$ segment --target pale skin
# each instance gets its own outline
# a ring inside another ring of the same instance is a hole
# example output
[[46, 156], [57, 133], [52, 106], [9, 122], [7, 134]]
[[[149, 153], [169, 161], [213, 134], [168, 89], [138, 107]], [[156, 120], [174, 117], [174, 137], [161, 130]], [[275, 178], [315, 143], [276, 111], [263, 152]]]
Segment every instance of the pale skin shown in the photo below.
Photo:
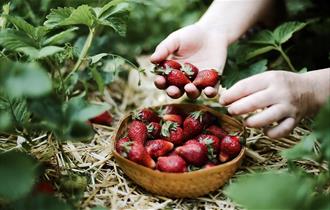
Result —
[[[269, 137], [276, 138], [288, 135], [301, 119], [303, 116], [313, 114], [322, 106], [330, 95], [330, 68], [300, 74], [282, 71], [270, 71], [242, 80], [238, 82], [228, 90], [223, 92], [220, 98], [220, 103], [228, 108], [229, 113], [236, 115], [252, 113], [258, 110], [262, 111], [249, 117], [245, 122], [247, 126], [251, 127], [264, 128], [266, 133]], [[181, 62], [186, 61], [195, 65], [200, 69], [217, 69], [221, 75], [225, 63], [227, 52], [227, 47], [245, 33], [258, 19], [262, 19], [265, 13], [269, 12], [272, 7], [272, 0], [215, 0], [208, 10], [198, 22], [194, 24], [175, 31], [159, 44], [150, 59], [154, 63], [158, 63], [165, 59], [170, 58]], [[192, 83], [185, 85], [184, 89], [188, 97], [193, 98], [197, 98], [201, 93]], [[166, 89], [167, 94], [173, 98], [179, 98], [185, 93], [175, 86], [171, 86]], [[213, 97], [217, 95], [217, 87], [206, 87], [203, 92], [206, 96]], [[166, 81], [164, 77], [158, 76], [155, 80], [156, 87], [161, 88]]]

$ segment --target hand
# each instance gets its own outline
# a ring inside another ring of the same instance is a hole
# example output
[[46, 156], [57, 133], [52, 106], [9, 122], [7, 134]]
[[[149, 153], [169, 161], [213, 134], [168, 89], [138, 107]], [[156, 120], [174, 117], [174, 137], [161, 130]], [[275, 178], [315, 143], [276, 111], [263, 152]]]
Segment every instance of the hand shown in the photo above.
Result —
[[[311, 91], [313, 90], [311, 83], [307, 78], [309, 78], [300, 74], [282, 71], [269, 71], [248, 78], [240, 81], [223, 93], [220, 99], [221, 104], [229, 106], [228, 112], [235, 115], [240, 115], [255, 111], [258, 109], [263, 109], [262, 111], [248, 118], [245, 123], [250, 127], [269, 127], [266, 131], [266, 133], [269, 137], [274, 138], [282, 137], [287, 135], [291, 132], [302, 117], [309, 113], [316, 104], [314, 104], [315, 96], [320, 93]], [[270, 127], [273, 122], [278, 122], [278, 125]]]
[[[215, 29], [211, 29], [200, 24], [197, 23], [178, 30], [169, 35], [166, 39], [159, 44], [150, 59], [154, 63], [158, 63], [171, 56], [171, 59], [181, 62], [187, 62], [191, 63], [200, 69], [200, 70], [213, 68], [219, 70], [221, 74], [225, 63], [227, 52], [228, 41], [225, 33]], [[185, 86], [184, 89], [188, 97], [192, 98], [196, 98], [200, 95], [200, 91], [191, 83]], [[171, 86], [166, 89], [168, 95], [173, 98], [179, 98], [185, 93], [175, 86]], [[157, 76], [155, 80], [155, 84], [157, 88], [162, 89], [167, 86], [165, 78], [161, 76]], [[213, 97], [217, 95], [218, 87], [208, 87], [203, 90], [208, 97]]]

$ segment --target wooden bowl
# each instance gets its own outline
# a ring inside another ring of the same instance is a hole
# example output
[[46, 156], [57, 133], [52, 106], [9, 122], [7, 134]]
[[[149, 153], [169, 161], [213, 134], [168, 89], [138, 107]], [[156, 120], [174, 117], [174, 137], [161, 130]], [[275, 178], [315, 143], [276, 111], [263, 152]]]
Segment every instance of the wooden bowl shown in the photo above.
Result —
[[[162, 172], [145, 167], [127, 159], [118, 154], [114, 149], [113, 154], [116, 160], [116, 161], [125, 174], [135, 182], [146, 190], [159, 195], [174, 198], [191, 198], [201, 196], [216, 190], [225, 184], [234, 174], [237, 169], [240, 165], [244, 156], [245, 151], [245, 147], [243, 147], [240, 153], [237, 157], [230, 161], [207, 169], [203, 169], [195, 171], [182, 173], [172, 173]], [[232, 132], [244, 132], [244, 128], [241, 123], [229, 116], [223, 114], [203, 105], [187, 104], [168, 104], [174, 106], [175, 106], [186, 112], [199, 111], [197, 110], [207, 111], [211, 113], [219, 119], [222, 127], [226, 128], [227, 131]], [[119, 127], [113, 139], [114, 143], [127, 133], [127, 129], [128, 125], [131, 120], [131, 115], [128, 115], [120, 122]], [[157, 107], [150, 107], [155, 109], [163, 107], [159, 106]]]

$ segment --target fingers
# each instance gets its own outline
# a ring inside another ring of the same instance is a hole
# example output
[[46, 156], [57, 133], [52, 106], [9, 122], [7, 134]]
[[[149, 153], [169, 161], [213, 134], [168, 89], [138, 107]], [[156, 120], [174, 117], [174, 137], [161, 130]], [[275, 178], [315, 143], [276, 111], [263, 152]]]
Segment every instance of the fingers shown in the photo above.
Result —
[[230, 104], [239, 99], [264, 89], [268, 86], [268, 80], [267, 80], [263, 78], [264, 74], [259, 74], [254, 76], [253, 76], [238, 82], [229, 89], [223, 93], [220, 99], [220, 103], [223, 105], [227, 105]]
[[176, 51], [179, 47], [179, 42], [178, 33], [176, 32], [174, 32], [171, 34], [157, 46], [155, 52], [151, 55], [150, 60], [153, 63], [158, 63], [165, 59], [171, 54]]
[[188, 83], [190, 84], [185, 85], [184, 90], [185, 90], [188, 97], [192, 99], [195, 99], [199, 97], [201, 93], [200, 92], [196, 86], [192, 83]]
[[245, 114], [251, 112], [252, 112], [258, 109], [267, 107], [268, 106], [273, 104], [273, 100], [271, 92], [268, 90], [262, 90], [246, 97], [240, 99], [236, 101], [229, 106], [228, 111], [230, 114], [237, 115]]
[[207, 87], [203, 90], [204, 94], [209, 98], [211, 98], [215, 97], [218, 93], [219, 87], [219, 82], [216, 86], [212, 87], [211, 86]]
[[275, 122], [277, 122], [283, 119], [289, 115], [289, 111], [284, 105], [280, 104], [275, 104], [261, 112], [254, 115], [250, 117], [246, 120], [246, 125], [249, 127], [253, 127], [255, 128], [267, 126]]
[[160, 75], [156, 76], [154, 83], [155, 85], [158, 89], [162, 89], [163, 90], [167, 88], [166, 78], [163, 76], [158, 76]]
[[279, 125], [278, 125], [274, 127], [267, 130], [266, 131], [267, 136], [268, 136], [271, 138], [279, 138], [284, 137], [290, 134], [290, 133], [294, 128], [296, 124], [295, 119], [291, 117], [284, 119]]
[[169, 96], [172, 98], [176, 99], [181, 97], [183, 95], [183, 91], [181, 91], [178, 87], [174, 86], [169, 86], [166, 90], [166, 92], [168, 95]]

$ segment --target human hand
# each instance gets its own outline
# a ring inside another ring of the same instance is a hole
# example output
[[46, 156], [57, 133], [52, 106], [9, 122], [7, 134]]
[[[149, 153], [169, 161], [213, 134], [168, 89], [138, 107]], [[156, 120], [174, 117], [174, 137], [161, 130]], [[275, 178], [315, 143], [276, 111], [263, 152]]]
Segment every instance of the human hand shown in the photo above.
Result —
[[[169, 35], [166, 39], [159, 44], [150, 59], [154, 63], [159, 63], [168, 58], [181, 62], [187, 62], [191, 63], [201, 70], [206, 69], [217, 69], [221, 73], [226, 60], [228, 41], [225, 33], [220, 31], [221, 30], [207, 28], [203, 25], [197, 23], [178, 30]], [[155, 83], [156, 87], [160, 89], [165, 89], [168, 95], [173, 98], [179, 98], [186, 92], [187, 96], [191, 98], [197, 98], [201, 93], [195, 85], [191, 83], [187, 84], [184, 88], [184, 91], [175, 86], [171, 86], [167, 87], [166, 80], [163, 76], [156, 76]], [[217, 95], [218, 87], [206, 87], [204, 90], [204, 94], [209, 97], [213, 97]]]
[[[240, 115], [256, 111], [258, 109], [263, 109], [262, 111], [249, 117], [245, 122], [248, 127], [268, 127], [266, 130], [266, 134], [272, 138], [276, 138], [285, 136], [289, 134], [301, 119], [304, 116], [310, 112], [315, 105], [315, 95], [320, 94], [312, 91], [313, 89], [309, 80], [301, 74], [282, 71], [269, 71], [248, 78], [240, 81], [222, 94], [220, 98], [220, 103], [228, 106], [228, 112], [234, 115]], [[279, 123], [275, 126], [271, 127], [274, 122]]]

